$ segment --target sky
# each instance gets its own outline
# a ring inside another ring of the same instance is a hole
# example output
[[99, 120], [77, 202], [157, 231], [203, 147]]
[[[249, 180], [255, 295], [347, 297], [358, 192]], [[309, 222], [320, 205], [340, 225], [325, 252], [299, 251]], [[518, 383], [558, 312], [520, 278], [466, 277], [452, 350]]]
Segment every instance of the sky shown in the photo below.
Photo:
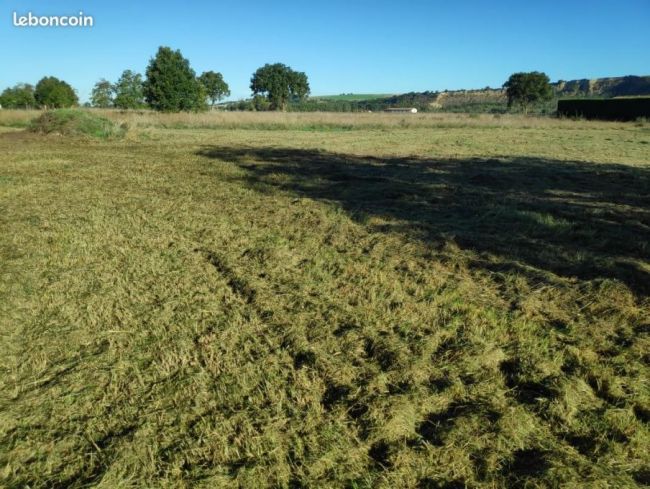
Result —
[[[584, 1], [436, 1], [405, 0], [398, 2], [355, 0], [304, 1], [210, 0], [0, 0], [0, 90], [20, 82], [35, 83], [44, 76], [55, 76], [70, 83], [86, 101], [95, 82], [102, 78], [115, 82], [126, 68], [142, 73], [160, 45], [180, 49], [197, 73], [209, 70], [222, 72], [232, 91], [231, 99], [248, 98], [251, 73], [266, 63], [282, 62], [308, 75], [313, 95], [348, 93], [400, 93], [415, 91], [493, 87], [500, 87], [512, 72], [537, 70], [547, 73], [552, 81], [630, 75], [650, 75], [650, 0]], [[13, 27], [13, 15], [77, 15], [80, 10], [94, 18], [93, 28], [51, 27]]]

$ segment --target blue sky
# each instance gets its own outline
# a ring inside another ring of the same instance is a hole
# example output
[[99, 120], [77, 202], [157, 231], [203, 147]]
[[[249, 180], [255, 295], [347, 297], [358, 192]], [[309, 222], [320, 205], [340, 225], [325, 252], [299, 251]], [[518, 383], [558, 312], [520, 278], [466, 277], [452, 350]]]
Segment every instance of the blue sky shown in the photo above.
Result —
[[[536, 2], [518, 1], [403, 1], [399, 2], [340, 0], [316, 2], [295, 1], [167, 0], [3, 0], [0, 9], [0, 89], [21, 82], [34, 83], [46, 75], [58, 76], [75, 87], [84, 101], [98, 78], [116, 80], [125, 68], [142, 72], [160, 44], [180, 49], [198, 73], [207, 70], [221, 71], [230, 85], [233, 98], [248, 97], [251, 72], [266, 62], [282, 62], [308, 74], [313, 94], [382, 93], [500, 86], [512, 72], [538, 70], [546, 72], [552, 80], [650, 74], [650, 0], [591, 1], [587, 2], [557, 1]], [[20, 28], [12, 26], [12, 13], [42, 15], [73, 15], [81, 11], [95, 18], [93, 29], [60, 28]]]

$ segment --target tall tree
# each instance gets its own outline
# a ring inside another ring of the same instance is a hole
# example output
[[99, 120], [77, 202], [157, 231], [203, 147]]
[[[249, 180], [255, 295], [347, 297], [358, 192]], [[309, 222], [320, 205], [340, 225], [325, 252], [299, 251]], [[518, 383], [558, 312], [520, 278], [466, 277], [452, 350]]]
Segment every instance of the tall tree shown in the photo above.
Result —
[[257, 70], [252, 76], [250, 87], [254, 95], [262, 95], [266, 97], [270, 103], [271, 109], [276, 110], [285, 110], [288, 102], [291, 98], [302, 100], [309, 94], [309, 84], [306, 74], [302, 72], [296, 72], [289, 67], [281, 63], [267, 64]]
[[115, 107], [122, 109], [137, 109], [145, 106], [144, 97], [144, 87], [141, 75], [130, 70], [125, 70], [113, 88], [115, 93], [115, 99], [114, 103]]
[[206, 71], [199, 78], [199, 80], [204, 87], [208, 98], [210, 99], [212, 107], [221, 99], [230, 95], [229, 85], [224, 80], [222, 74], [214, 71]]
[[91, 102], [93, 107], [104, 108], [110, 108], [113, 104], [113, 88], [112, 84], [108, 81], [104, 79], [100, 79], [95, 85], [92, 91], [91, 96]]
[[505, 88], [508, 99], [508, 106], [519, 105], [525, 114], [527, 113], [530, 106], [536, 103], [552, 99], [553, 93], [549, 78], [545, 73], [535, 71], [526, 73], [522, 72], [512, 74], [503, 86]]
[[73, 88], [67, 83], [55, 77], [45, 77], [36, 84], [34, 95], [37, 104], [42, 107], [53, 108], [59, 108], [70, 107], [78, 104], [78, 98]]
[[11, 109], [28, 109], [36, 106], [36, 102], [34, 96], [34, 86], [27, 84], [18, 84], [11, 88], [6, 88], [0, 95], [0, 107]]
[[155, 57], [151, 59], [146, 72], [146, 80], [144, 84], [144, 94], [147, 102], [154, 110], [169, 112], [206, 110], [206, 93], [202, 84], [197, 80], [196, 75], [188, 60], [184, 58], [179, 50], [175, 51], [168, 47], [160, 47]]

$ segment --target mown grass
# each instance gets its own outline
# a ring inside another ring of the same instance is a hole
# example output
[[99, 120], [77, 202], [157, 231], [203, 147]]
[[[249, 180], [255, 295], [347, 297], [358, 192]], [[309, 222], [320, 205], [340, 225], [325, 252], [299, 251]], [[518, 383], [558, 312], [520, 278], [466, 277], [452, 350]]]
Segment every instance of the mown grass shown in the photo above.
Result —
[[648, 388], [650, 240], [650, 131], [633, 125], [518, 118], [496, 125], [474, 120], [449, 128], [385, 126], [347, 131], [235, 128], [180, 130], [134, 124], [128, 139], [109, 141], [42, 136], [12, 130], [0, 135], [0, 349], [0, 486], [35, 487], [633, 487], [648, 484], [650, 392]]

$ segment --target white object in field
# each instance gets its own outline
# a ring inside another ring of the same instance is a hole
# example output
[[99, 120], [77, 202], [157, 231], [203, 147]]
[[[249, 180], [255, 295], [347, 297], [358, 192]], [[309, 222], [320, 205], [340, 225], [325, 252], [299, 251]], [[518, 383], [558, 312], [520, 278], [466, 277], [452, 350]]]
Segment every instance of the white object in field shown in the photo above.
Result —
[[389, 108], [385, 109], [385, 112], [396, 113], [418, 113], [417, 108], [409, 108], [403, 107], [405, 108]]

